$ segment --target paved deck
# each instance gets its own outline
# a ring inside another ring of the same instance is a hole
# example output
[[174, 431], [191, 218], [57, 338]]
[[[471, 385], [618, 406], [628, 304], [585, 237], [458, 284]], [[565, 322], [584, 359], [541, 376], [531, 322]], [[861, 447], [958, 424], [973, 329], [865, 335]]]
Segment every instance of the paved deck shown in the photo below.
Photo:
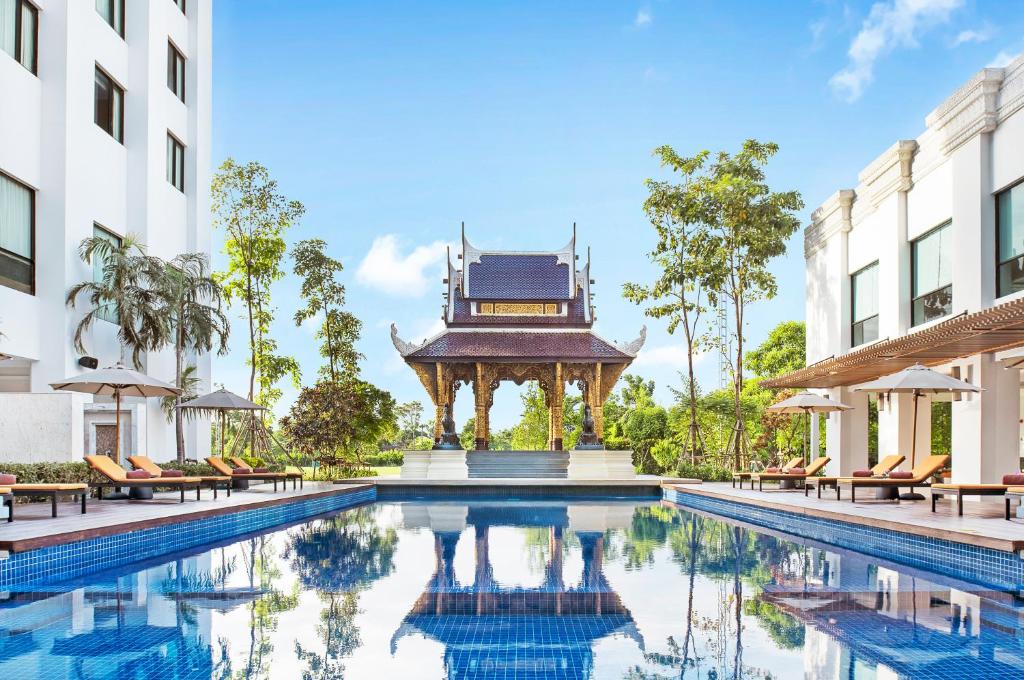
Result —
[[222, 490], [215, 501], [211, 491], [203, 489], [202, 500], [196, 501], [194, 491], [186, 493], [186, 501], [182, 505], [178, 492], [157, 493], [152, 501], [121, 500], [113, 501], [89, 499], [86, 514], [82, 516], [78, 502], [59, 502], [58, 517], [52, 519], [50, 503], [18, 503], [15, 509], [15, 521], [10, 523], [0, 519], [0, 551], [18, 552], [195, 519], [290, 502], [300, 498], [347, 493], [368, 488], [368, 484], [350, 484], [338, 485], [327, 482], [306, 482], [303, 489], [274, 492], [271, 484], [250, 484], [250, 490], [233, 492], [230, 498]]
[[802, 491], [762, 491], [732, 488], [729, 482], [696, 485], [671, 485], [681, 492], [710, 496], [810, 516], [836, 520], [937, 538], [1010, 552], [1024, 550], [1024, 520], [1005, 521], [1004, 516], [1004, 499], [1000, 497], [983, 498], [978, 501], [965, 499], [963, 517], [957, 516], [955, 500], [939, 500], [935, 514], [930, 511], [931, 503], [927, 489], [918, 489], [926, 496], [926, 500], [913, 502], [871, 501], [852, 503], [847, 500], [836, 501], [834, 495], [824, 491], [819, 501], [813, 489], [807, 498]]

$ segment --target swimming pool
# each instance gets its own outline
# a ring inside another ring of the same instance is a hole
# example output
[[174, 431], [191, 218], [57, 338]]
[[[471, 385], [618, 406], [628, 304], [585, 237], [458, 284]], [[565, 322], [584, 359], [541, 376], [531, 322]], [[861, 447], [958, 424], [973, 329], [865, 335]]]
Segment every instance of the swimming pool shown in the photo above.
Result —
[[901, 565], [654, 500], [628, 499], [571, 500], [539, 497], [505, 501], [487, 499], [382, 501], [66, 582], [38, 583], [0, 594], [0, 677], [7, 678], [572, 678], [835, 678], [1024, 677], [1024, 604], [1016, 594]]

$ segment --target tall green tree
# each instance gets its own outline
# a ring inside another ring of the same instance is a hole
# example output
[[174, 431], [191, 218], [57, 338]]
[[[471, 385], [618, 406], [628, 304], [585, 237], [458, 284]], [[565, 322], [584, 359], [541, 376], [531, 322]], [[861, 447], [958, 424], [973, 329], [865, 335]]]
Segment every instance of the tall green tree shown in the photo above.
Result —
[[702, 202], [701, 218], [708, 228], [697, 239], [704, 257], [708, 286], [726, 299], [732, 312], [733, 355], [731, 359], [733, 378], [734, 428], [729, 447], [737, 470], [747, 452], [748, 444], [742, 413], [742, 394], [744, 383], [744, 337], [747, 307], [754, 302], [773, 298], [778, 290], [776, 280], [769, 268], [769, 262], [786, 252], [786, 241], [799, 229], [799, 220], [795, 213], [805, 206], [797, 191], [774, 192], [766, 181], [765, 166], [779, 150], [778, 144], [750, 139], [744, 142], [740, 151], [734, 154], [719, 152], [712, 161], [704, 151], [694, 158], [696, 191]]
[[159, 258], [148, 255], [136, 237], [129, 234], [120, 243], [96, 236], [84, 239], [79, 246], [79, 255], [85, 263], [93, 265], [99, 276], [72, 286], [65, 295], [68, 308], [77, 308], [80, 298], [86, 300], [90, 308], [76, 326], [73, 343], [77, 351], [87, 354], [85, 339], [96, 320], [112, 321], [118, 325], [118, 339], [121, 346], [130, 353], [132, 363], [137, 370], [142, 368], [142, 357], [145, 352], [158, 351], [170, 342], [173, 336], [172, 324], [166, 313], [166, 301], [161, 291], [161, 283], [165, 274], [166, 263]]
[[[198, 253], [188, 253], [176, 256], [164, 269], [164, 273], [159, 282], [159, 289], [164, 298], [173, 333], [173, 346], [175, 357], [175, 385], [184, 391], [175, 397], [175, 407], [192, 396], [186, 392], [185, 371], [194, 367], [185, 366], [186, 353], [206, 354], [216, 348], [218, 355], [227, 353], [230, 325], [223, 307], [223, 292], [220, 283], [211, 275], [208, 256]], [[181, 408], [174, 408], [174, 416], [178, 462], [185, 462], [183, 415]]]
[[354, 348], [360, 334], [361, 321], [345, 309], [345, 287], [338, 279], [343, 269], [343, 263], [326, 255], [326, 243], [320, 239], [307, 239], [299, 242], [292, 250], [293, 272], [302, 279], [300, 295], [306, 304], [295, 312], [294, 321], [297, 326], [309, 320], [322, 316], [323, 320], [315, 336], [322, 341], [320, 352], [327, 364], [320, 371], [333, 381], [337, 381], [343, 370], [354, 377], [358, 372], [358, 362], [363, 356]]
[[700, 171], [707, 156], [707, 151], [692, 158], [681, 157], [671, 146], [665, 145], [654, 150], [662, 166], [681, 176], [680, 184], [649, 179], [645, 182], [649, 195], [642, 206], [657, 235], [656, 245], [648, 255], [661, 272], [652, 284], [625, 283], [623, 288], [625, 298], [637, 304], [648, 304], [644, 314], [653, 318], [667, 319], [670, 335], [682, 329], [687, 355], [687, 379], [689, 420], [680, 451], [680, 463], [683, 456], [688, 455], [692, 464], [705, 447], [699, 424], [697, 385], [694, 370], [695, 359], [705, 340], [701, 318], [714, 301], [714, 291], [707, 286], [709, 272], [706, 267], [703, 250], [709, 245], [709, 239], [700, 237], [708, 227], [705, 215]]
[[283, 377], [290, 376], [298, 388], [300, 376], [299, 365], [295, 359], [278, 353], [278, 344], [269, 334], [275, 311], [271, 299], [271, 285], [285, 276], [282, 265], [286, 252], [285, 234], [306, 212], [302, 204], [283, 195], [265, 167], [254, 161], [242, 165], [229, 158], [222, 163], [213, 179], [211, 189], [211, 204], [214, 226], [225, 231], [225, 252], [228, 257], [227, 269], [217, 275], [229, 304], [237, 302], [244, 305], [249, 337], [249, 398], [269, 408], [280, 398], [281, 392], [276, 386]]

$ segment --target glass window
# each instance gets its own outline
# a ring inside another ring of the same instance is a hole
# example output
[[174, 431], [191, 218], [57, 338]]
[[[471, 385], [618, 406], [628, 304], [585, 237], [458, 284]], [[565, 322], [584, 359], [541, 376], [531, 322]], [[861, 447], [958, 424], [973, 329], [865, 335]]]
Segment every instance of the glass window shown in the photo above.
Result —
[[[94, 223], [93, 233], [94, 237], [105, 240], [118, 248], [122, 245], [122, 240], [119, 236]], [[118, 324], [119, 320], [116, 308], [108, 304], [100, 306], [97, 310], [97, 317], [112, 323]], [[96, 283], [102, 283], [104, 279], [104, 270], [106, 263], [105, 258], [99, 257], [94, 257], [92, 261], [93, 273], [93, 281]]]
[[0, 172], [0, 284], [27, 293], [33, 293], [34, 285], [34, 204], [35, 195], [33, 190]]
[[878, 317], [879, 301], [878, 278], [878, 263], [876, 262], [851, 275], [852, 315], [852, 323], [851, 346], [857, 346], [878, 339]]
[[996, 212], [998, 251], [997, 295], [1001, 296], [1024, 290], [1024, 181], [996, 195]]
[[185, 57], [177, 50], [173, 44], [168, 42], [167, 84], [169, 88], [183, 103], [185, 100]]
[[168, 132], [167, 143], [167, 180], [180, 191], [184, 192], [184, 146]]
[[124, 27], [125, 5], [124, 0], [95, 0], [96, 10], [105, 21], [124, 39]]
[[25, 0], [0, 0], [0, 49], [14, 58], [32, 73], [37, 73], [38, 11], [36, 7]]
[[105, 73], [97, 66], [95, 72], [95, 123], [109, 133], [119, 142], [123, 143], [124, 91]]
[[952, 308], [951, 240], [952, 236], [951, 223], [947, 223], [934, 229], [912, 242], [912, 326], [951, 314]]

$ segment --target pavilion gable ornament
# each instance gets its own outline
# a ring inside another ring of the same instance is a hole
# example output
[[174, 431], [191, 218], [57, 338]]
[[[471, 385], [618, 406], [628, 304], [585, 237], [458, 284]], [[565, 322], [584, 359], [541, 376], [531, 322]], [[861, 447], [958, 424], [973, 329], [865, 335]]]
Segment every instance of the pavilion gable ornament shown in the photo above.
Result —
[[427, 343], [425, 342], [418, 344], [410, 343], [401, 339], [398, 334], [396, 324], [392, 323], [391, 326], [391, 337], [393, 344], [400, 355], [404, 357], [419, 349]]
[[633, 341], [626, 343], [621, 343], [615, 342], [614, 345], [623, 352], [635, 358], [644, 345], [646, 340], [646, 324], [641, 329], [638, 337]]

